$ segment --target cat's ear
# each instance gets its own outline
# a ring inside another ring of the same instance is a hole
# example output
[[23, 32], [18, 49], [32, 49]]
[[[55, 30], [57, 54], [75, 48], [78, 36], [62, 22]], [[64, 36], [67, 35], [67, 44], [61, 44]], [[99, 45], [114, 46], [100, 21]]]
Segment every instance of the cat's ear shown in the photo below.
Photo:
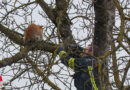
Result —
[[42, 31], [43, 31], [44, 27], [40, 25], [39, 26]]
[[43, 29], [43, 26], [39, 25], [39, 27]]
[[40, 27], [44, 28], [43, 27], [43, 26], [40, 25]]

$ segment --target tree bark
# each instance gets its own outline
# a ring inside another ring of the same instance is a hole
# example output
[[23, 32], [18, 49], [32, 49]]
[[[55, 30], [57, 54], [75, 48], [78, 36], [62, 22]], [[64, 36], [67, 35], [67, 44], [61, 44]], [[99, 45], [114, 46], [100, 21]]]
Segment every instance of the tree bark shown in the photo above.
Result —
[[114, 25], [115, 19], [114, 20], [115, 14], [115, 9], [113, 0], [96, 0], [94, 4], [95, 16], [95, 24], [94, 39], [94, 45], [98, 46], [98, 50], [99, 48], [98, 52], [96, 51], [94, 51], [94, 55], [98, 57], [98, 56], [102, 56], [109, 50], [111, 39], [111, 33]]
[[37, 2], [45, 12], [48, 16], [50, 20], [54, 23], [57, 28], [57, 32], [58, 32], [57, 34], [60, 40], [60, 38], [61, 38], [65, 47], [66, 48], [67, 48], [69, 44], [76, 44], [76, 43], [72, 35], [72, 32], [70, 28], [71, 24], [70, 20], [67, 13], [67, 9], [70, 1], [68, 0], [69, 1], [63, 0], [56, 0], [56, 6], [55, 8], [51, 8], [43, 1], [45, 0], [36, 0]]
[[[97, 46], [97, 49], [94, 49], [94, 54], [96, 57], [103, 56], [106, 52], [110, 50], [111, 42], [112, 33], [113, 27], [115, 23], [115, 8], [113, 0], [96, 0], [94, 4], [95, 16], [95, 23], [94, 40], [93, 42], [94, 46]], [[106, 90], [110, 89], [109, 88], [109, 79], [110, 78], [108, 78], [108, 80], [105, 80], [104, 82], [104, 78], [102, 82], [103, 82], [105, 83], [101, 83], [102, 88], [102, 90], [104, 86], [106, 86]], [[110, 60], [110, 58], [108, 57], [103, 59], [105, 59], [105, 63], [103, 60], [102, 64], [103, 62], [105, 67], [102, 68], [107, 68], [104, 70], [108, 71], [107, 66], [108, 60]], [[108, 73], [106, 72], [102, 72], [106, 75], [108, 76], [106, 77], [109, 77], [108, 75]], [[99, 71], [100, 75], [102, 75], [101, 72], [100, 73]], [[99, 77], [102, 78], [102, 77], [103, 76]]]

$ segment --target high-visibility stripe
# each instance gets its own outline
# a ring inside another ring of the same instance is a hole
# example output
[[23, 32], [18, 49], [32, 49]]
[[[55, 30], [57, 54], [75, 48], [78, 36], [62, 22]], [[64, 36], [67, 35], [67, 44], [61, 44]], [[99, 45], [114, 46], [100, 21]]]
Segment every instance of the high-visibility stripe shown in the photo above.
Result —
[[92, 66], [88, 66], [89, 73], [91, 82], [93, 86], [94, 90], [98, 90], [98, 89], [95, 82], [94, 76], [92, 72], [92, 68], [93, 70]]
[[66, 53], [65, 51], [60, 51], [59, 53], [60, 59], [62, 56], [62, 55]]
[[83, 53], [80, 53], [80, 56], [83, 56]]
[[69, 67], [73, 69], [74, 70], [75, 70], [74, 61], [75, 59], [74, 58], [70, 58], [68, 62]]

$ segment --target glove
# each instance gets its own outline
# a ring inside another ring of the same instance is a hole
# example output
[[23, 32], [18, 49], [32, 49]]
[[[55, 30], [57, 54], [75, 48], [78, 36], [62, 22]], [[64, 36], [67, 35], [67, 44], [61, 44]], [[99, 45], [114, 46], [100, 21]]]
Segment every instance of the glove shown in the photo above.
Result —
[[60, 51], [63, 51], [63, 45], [61, 43], [57, 51], [57, 53], [58, 55]]
[[63, 45], [61, 43], [60, 46], [57, 51], [57, 53], [60, 57], [61, 58], [65, 53], [66, 55], [66, 51], [63, 50]]
[[83, 52], [83, 48], [78, 45], [74, 44], [70, 44], [67, 49], [69, 56], [76, 58], [78, 58], [82, 55], [79, 55]]
[[68, 47], [68, 51], [69, 50], [75, 51], [73, 50], [83, 51], [83, 48], [78, 45], [74, 44], [70, 44]]

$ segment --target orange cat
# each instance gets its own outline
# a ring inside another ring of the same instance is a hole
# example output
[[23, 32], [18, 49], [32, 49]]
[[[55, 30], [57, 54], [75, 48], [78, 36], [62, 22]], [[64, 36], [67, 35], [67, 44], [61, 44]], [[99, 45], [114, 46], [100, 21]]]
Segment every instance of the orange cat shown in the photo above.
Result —
[[25, 43], [29, 41], [34, 38], [37, 38], [38, 40], [42, 40], [43, 35], [42, 34], [43, 29], [42, 26], [34, 24], [29, 25], [28, 27], [24, 32], [24, 41]]

